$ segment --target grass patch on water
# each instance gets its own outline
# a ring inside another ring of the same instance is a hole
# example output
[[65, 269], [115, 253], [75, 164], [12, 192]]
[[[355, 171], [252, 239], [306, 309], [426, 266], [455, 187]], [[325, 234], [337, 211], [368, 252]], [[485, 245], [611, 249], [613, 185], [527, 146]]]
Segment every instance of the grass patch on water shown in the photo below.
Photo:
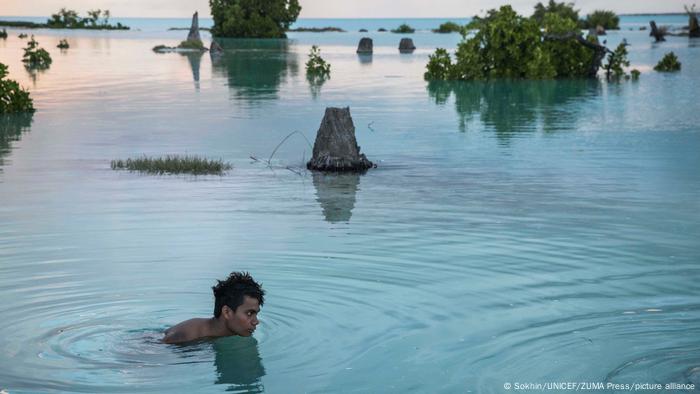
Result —
[[232, 164], [219, 160], [211, 160], [196, 156], [167, 155], [163, 157], [153, 158], [145, 157], [133, 159], [111, 161], [111, 168], [114, 170], [125, 170], [159, 175], [168, 174], [216, 175], [222, 175], [227, 171], [232, 169]]

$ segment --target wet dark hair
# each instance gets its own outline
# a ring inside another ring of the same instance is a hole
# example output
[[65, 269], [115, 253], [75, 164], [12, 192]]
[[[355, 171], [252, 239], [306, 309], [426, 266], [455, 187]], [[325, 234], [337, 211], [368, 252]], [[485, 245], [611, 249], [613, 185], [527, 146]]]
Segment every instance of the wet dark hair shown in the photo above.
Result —
[[220, 317], [224, 304], [235, 312], [238, 306], [242, 305], [244, 301], [244, 296], [248, 296], [257, 299], [261, 307], [264, 302], [264, 295], [265, 293], [260, 284], [257, 283], [248, 272], [232, 272], [226, 280], [222, 281], [218, 281], [217, 285], [212, 287], [215, 299], [214, 315], [216, 318]]

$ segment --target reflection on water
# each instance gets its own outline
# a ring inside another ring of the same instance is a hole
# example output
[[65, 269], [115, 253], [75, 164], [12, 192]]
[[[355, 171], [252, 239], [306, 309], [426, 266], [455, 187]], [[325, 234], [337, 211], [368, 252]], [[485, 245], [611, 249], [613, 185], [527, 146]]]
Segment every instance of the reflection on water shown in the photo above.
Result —
[[33, 119], [33, 113], [22, 113], [20, 114], [8, 114], [0, 115], [0, 166], [4, 165], [3, 157], [11, 151], [11, 142], [19, 140], [22, 133], [28, 131]]
[[322, 208], [325, 220], [331, 223], [344, 222], [348, 222], [351, 218], [356, 199], [357, 192], [360, 180], [360, 174], [349, 173], [337, 174], [313, 172], [313, 183], [316, 189], [317, 200], [320, 204]]
[[372, 54], [358, 54], [358, 59], [360, 64], [366, 65], [370, 65], [372, 62]]
[[214, 71], [228, 77], [228, 85], [237, 97], [252, 100], [258, 98], [276, 98], [279, 86], [288, 76], [296, 76], [298, 72], [297, 55], [289, 50], [289, 44], [286, 40], [268, 39], [217, 39], [217, 41], [224, 49], [223, 55], [211, 57]]
[[330, 77], [326, 75], [321, 75], [307, 74], [306, 80], [309, 84], [309, 88], [313, 99], [317, 99], [323, 85]]
[[232, 391], [252, 393], [259, 393], [264, 392], [264, 387], [261, 382], [261, 378], [265, 375], [265, 370], [259, 353], [257, 340], [252, 337], [245, 338], [233, 337], [216, 340], [213, 345], [215, 353], [215, 364], [218, 376], [216, 384], [223, 384], [230, 385], [226, 391]]
[[201, 60], [204, 52], [180, 52], [180, 55], [187, 57], [189, 63], [192, 71], [193, 79], [195, 83], [195, 87], [199, 90], [200, 72]]
[[466, 131], [467, 125], [477, 115], [487, 128], [492, 128], [503, 142], [507, 142], [515, 133], [534, 131], [540, 128], [546, 132], [557, 130], [574, 128], [578, 113], [567, 108], [566, 104], [580, 100], [585, 97], [598, 94], [600, 90], [600, 81], [583, 79], [576, 80], [471, 82], [459, 81], [432, 81], [428, 83], [428, 92], [438, 105], [444, 105], [453, 94], [460, 121], [459, 126], [461, 131]]

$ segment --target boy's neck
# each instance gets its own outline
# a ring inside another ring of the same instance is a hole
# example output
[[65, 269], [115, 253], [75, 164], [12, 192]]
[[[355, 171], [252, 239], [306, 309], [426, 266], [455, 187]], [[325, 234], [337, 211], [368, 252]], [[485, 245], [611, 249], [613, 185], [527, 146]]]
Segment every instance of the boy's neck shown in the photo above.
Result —
[[228, 329], [223, 318], [224, 317], [215, 318], [217, 317], [211, 317], [208, 321], [208, 325], [209, 335], [207, 336], [215, 337], [219, 337], [235, 335], [232, 331]]

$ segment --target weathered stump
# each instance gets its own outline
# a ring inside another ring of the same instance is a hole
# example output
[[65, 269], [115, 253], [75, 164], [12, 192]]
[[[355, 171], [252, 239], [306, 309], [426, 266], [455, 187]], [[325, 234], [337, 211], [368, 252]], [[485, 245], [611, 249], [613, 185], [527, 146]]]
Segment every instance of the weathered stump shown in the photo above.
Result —
[[698, 19], [696, 15], [692, 13], [689, 17], [689, 37], [700, 37], [700, 27], [698, 23]]
[[194, 12], [192, 19], [191, 27], [188, 34], [187, 41], [200, 41], [201, 43], [201, 39], [199, 31], [198, 20], [198, 12]]
[[315, 140], [312, 159], [307, 164], [307, 168], [311, 170], [334, 172], [362, 172], [375, 166], [361, 152], [355, 137], [355, 128], [350, 113], [349, 107], [343, 108], [328, 107], [326, 110]]
[[402, 53], [408, 53], [413, 52], [416, 48], [411, 38], [403, 38], [400, 40], [399, 47], [399, 51]]
[[359, 54], [372, 54], [373, 52], [373, 43], [372, 39], [367, 37], [363, 37], [360, 41], [358, 45], [357, 52]]
[[651, 31], [649, 35], [650, 36], [654, 37], [656, 42], [658, 42], [665, 41], [665, 37], [666, 31], [662, 29], [659, 29], [656, 24], [655, 21], [650, 21], [650, 25]]
[[606, 35], [606, 31], [604, 27], [600, 25], [597, 25], [595, 29], [596, 31], [596, 35], [598, 36], [602, 36]]
[[221, 56], [223, 55], [224, 51], [220, 44], [219, 44], [215, 41], [213, 39], [210, 45], [210, 55], [213, 56]]

